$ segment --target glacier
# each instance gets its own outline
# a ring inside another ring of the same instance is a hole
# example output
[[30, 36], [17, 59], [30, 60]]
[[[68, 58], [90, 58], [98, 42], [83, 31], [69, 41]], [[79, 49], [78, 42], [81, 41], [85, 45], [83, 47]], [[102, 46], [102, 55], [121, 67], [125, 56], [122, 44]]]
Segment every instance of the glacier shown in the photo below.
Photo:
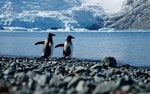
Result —
[[37, 0], [39, 1], [32, 0], [28, 1], [16, 0], [8, 1], [10, 0], [4, 0], [0, 1], [0, 6], [2, 10], [0, 12], [0, 25], [4, 27], [18, 27], [30, 29], [35, 28], [39, 30], [56, 29], [65, 29], [69, 27], [72, 28], [79, 28], [94, 29], [98, 29], [102, 27], [103, 27], [103, 23], [106, 18], [106, 16], [103, 10], [100, 6], [86, 6], [82, 5], [82, 0], [45, 0], [43, 3], [43, 0]]
[[41, 0], [34, 1], [36, 0], [1, 0], [0, 3], [0, 9], [1, 7], [0, 14], [0, 30], [20, 30], [18, 29], [25, 31], [25, 30], [32, 31], [37, 30], [35, 31], [48, 30], [57, 30], [62, 29], [70, 31], [70, 30], [79, 29], [98, 30], [102, 28], [126, 29], [149, 29], [150, 27], [150, 0], [127, 0], [123, 3], [122, 10], [117, 13], [111, 14], [106, 13], [101, 5], [86, 5], [84, 2], [88, 0]]

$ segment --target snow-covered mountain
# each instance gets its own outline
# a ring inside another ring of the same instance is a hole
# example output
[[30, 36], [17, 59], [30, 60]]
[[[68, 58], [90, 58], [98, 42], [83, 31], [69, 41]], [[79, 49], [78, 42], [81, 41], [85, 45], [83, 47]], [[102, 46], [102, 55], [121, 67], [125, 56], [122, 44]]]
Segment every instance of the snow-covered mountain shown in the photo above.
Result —
[[[106, 27], [120, 29], [136, 28], [149, 29], [150, 27], [150, 0], [114, 0], [114, 2], [109, 3], [109, 0], [43, 0], [1, 0], [0, 3], [0, 29], [7, 29], [7, 27], [19, 28], [24, 29], [42, 30], [53, 29], [72, 29], [76, 28], [91, 29], [108, 28]], [[124, 1], [123, 6], [121, 11], [122, 2]]]
[[126, 2], [124, 2], [122, 9], [122, 11], [113, 15], [109, 16], [108, 18], [109, 18], [107, 22], [106, 20], [105, 26], [108, 27], [119, 29], [150, 29], [150, 0], [126, 0]]
[[96, 6], [84, 5], [82, 0], [39, 0], [1, 0], [0, 3], [0, 9], [1, 7], [0, 14], [0, 24], [3, 26], [28, 28], [29, 29], [34, 28], [43, 30], [50, 29], [64, 29], [69, 27], [72, 28], [80, 28], [93, 29], [97, 29], [103, 27], [103, 22], [106, 18], [106, 16], [101, 7], [102, 6]]

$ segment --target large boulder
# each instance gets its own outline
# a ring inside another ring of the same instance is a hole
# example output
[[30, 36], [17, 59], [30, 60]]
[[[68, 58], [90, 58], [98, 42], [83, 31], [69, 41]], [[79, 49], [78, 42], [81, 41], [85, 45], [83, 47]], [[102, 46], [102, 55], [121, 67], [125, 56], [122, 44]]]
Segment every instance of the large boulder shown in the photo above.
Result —
[[103, 65], [109, 67], [117, 67], [117, 62], [115, 58], [113, 57], [105, 57], [103, 60]]

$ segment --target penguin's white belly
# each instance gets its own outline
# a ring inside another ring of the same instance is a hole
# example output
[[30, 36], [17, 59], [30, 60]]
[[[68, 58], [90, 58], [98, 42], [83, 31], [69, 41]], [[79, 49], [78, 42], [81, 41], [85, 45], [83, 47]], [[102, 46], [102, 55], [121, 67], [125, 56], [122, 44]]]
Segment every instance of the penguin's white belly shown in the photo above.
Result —
[[64, 52], [65, 54], [64, 55], [68, 57], [71, 57], [72, 55], [73, 50], [73, 46], [72, 43], [65, 42], [64, 45]]
[[66, 51], [69, 46], [69, 45], [65, 40], [64, 47], [64, 51]]
[[51, 44], [49, 45], [50, 47], [50, 53], [51, 51], [50, 56], [54, 55], [53, 54], [53, 46], [55, 45]]

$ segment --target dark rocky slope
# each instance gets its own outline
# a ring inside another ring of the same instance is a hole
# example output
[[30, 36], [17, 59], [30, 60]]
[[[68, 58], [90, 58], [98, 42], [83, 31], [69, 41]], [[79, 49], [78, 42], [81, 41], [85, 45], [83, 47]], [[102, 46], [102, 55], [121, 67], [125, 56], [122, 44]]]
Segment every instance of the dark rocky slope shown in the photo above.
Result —
[[150, 0], [128, 0], [124, 3], [123, 10], [122, 9], [121, 13], [119, 13], [109, 17], [109, 18], [105, 25], [107, 27], [119, 29], [150, 29]]

